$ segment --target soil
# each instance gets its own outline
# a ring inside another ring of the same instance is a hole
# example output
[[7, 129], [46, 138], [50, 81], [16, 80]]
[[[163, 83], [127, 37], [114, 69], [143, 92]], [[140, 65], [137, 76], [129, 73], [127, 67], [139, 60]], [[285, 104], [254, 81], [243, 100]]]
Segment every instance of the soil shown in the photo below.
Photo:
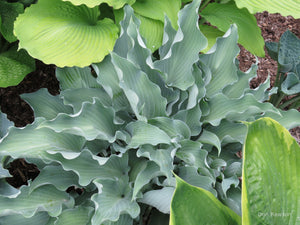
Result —
[[[33, 112], [28, 104], [20, 98], [20, 94], [34, 92], [41, 88], [47, 88], [50, 93], [54, 95], [59, 94], [59, 83], [55, 76], [55, 65], [46, 65], [39, 61], [36, 61], [36, 70], [26, 76], [26, 78], [17, 86], [5, 88], [0, 88], [0, 103], [1, 111], [7, 114], [9, 120], [13, 121], [16, 127], [22, 127], [33, 122], [34, 118]], [[288, 29], [290, 30], [300, 38], [300, 19], [294, 19], [291, 17], [283, 17], [279, 14], [270, 14], [266, 12], [255, 14], [258, 24], [261, 29], [263, 38], [267, 41], [278, 41], [283, 33]], [[27, 184], [27, 180], [35, 178], [39, 172], [38, 168], [32, 164], [26, 163], [24, 159], [18, 159], [13, 161], [10, 165], [9, 171], [13, 177], [6, 179], [13, 187], [19, 187], [24, 184]], [[271, 85], [273, 85], [275, 79], [277, 68], [277, 63], [269, 57], [266, 50], [266, 58], [258, 58], [258, 65], [257, 78], [253, 79], [250, 84], [251, 88], [256, 88], [260, 83], [264, 82], [269, 74], [271, 77]], [[241, 46], [240, 45], [241, 51], [238, 57], [240, 64], [240, 69], [243, 71], [247, 71], [250, 67], [256, 61], [255, 57]], [[291, 134], [300, 142], [300, 127], [291, 130]]]

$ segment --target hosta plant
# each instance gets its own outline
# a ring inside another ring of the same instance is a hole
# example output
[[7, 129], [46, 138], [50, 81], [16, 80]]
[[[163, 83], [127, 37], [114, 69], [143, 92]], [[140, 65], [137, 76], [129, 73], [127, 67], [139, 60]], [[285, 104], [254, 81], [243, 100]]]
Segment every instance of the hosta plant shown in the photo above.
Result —
[[[273, 59], [277, 61], [278, 67], [276, 76], [276, 80], [274, 86], [278, 88], [278, 92], [271, 96], [270, 102], [274, 104], [276, 107], [285, 108], [294, 108], [296, 109], [300, 107], [300, 39], [290, 31], [288, 29], [281, 37], [279, 42], [267, 42], [266, 46], [270, 55]], [[286, 96], [290, 96], [288, 100], [281, 103]]]
[[287, 130], [275, 121], [269, 118], [263, 118], [248, 124], [248, 131], [243, 150], [243, 155], [242, 210], [242, 218], [220, 202], [209, 192], [201, 188], [192, 186], [177, 177], [177, 186], [172, 200], [170, 225], [178, 225], [185, 224], [185, 221], [189, 221], [189, 225], [214, 224], [248, 224], [285, 224], [289, 225], [300, 224], [299, 209], [300, 194], [298, 190], [300, 181], [297, 175], [300, 171], [299, 163], [300, 159], [300, 148], [295, 139], [291, 136]]
[[16, 44], [17, 39], [13, 33], [13, 27], [14, 21], [18, 15], [24, 12], [24, 6], [22, 1], [14, 2], [13, 3], [2, 0], [0, 0], [0, 87], [14, 86], [20, 83], [27, 74], [35, 70], [35, 62], [33, 58], [31, 58], [25, 50], [18, 51], [17, 42]]
[[[0, 148], [2, 182], [5, 188], [1, 189], [0, 202], [0, 223], [5, 224], [29, 223], [34, 224], [127, 224], [141, 224], [146, 221], [150, 224], [167, 225], [169, 220], [170, 203], [175, 187], [174, 172], [187, 182], [207, 190], [238, 214], [241, 213], [240, 194], [241, 159], [235, 154], [241, 150], [247, 130], [247, 126], [239, 121], [251, 121], [264, 116], [272, 117], [288, 128], [300, 125], [299, 111], [293, 110], [284, 112], [269, 103], [264, 103], [274, 91], [269, 89], [269, 80], [254, 90], [249, 89], [249, 80], [256, 75], [256, 64], [246, 73], [239, 71], [236, 57], [239, 51], [237, 44], [237, 28], [233, 25], [207, 54], [198, 54], [207, 44], [207, 40], [198, 27], [198, 10], [201, 0], [196, 0], [180, 11], [177, 31], [173, 28], [169, 19], [165, 19], [163, 44], [154, 58], [139, 31], [140, 22], [129, 5], [125, 7], [124, 18], [121, 23], [121, 35], [117, 40], [113, 51], [101, 62], [88, 67], [57, 68], [56, 74], [60, 82], [61, 94], [53, 97], [44, 88], [35, 93], [21, 95], [34, 109], [35, 121], [23, 128], [10, 127], [1, 139]], [[17, 158], [23, 158], [39, 167], [40, 173], [37, 178], [18, 189], [9, 188], [4, 178], [8, 175], [7, 171], [10, 161]]]

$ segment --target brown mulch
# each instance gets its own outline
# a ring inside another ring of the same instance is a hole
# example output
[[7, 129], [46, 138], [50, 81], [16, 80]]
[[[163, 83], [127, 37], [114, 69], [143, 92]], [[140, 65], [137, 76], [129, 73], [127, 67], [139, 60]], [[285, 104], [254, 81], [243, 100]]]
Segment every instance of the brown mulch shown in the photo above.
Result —
[[[7, 114], [8, 118], [18, 127], [22, 127], [34, 121], [33, 112], [26, 102], [21, 99], [19, 95], [23, 93], [28, 93], [36, 91], [41, 88], [47, 88], [50, 93], [54, 95], [59, 94], [59, 84], [55, 76], [55, 66], [51, 65], [46, 65], [37, 60], [36, 64], [37, 70], [31, 73], [17, 86], [5, 88], [0, 88], [0, 101], [1, 111]], [[270, 14], [266, 12], [256, 14], [258, 24], [262, 31], [262, 35], [266, 41], [279, 41], [281, 35], [288, 29], [289, 29], [300, 38], [300, 19], [296, 20], [291, 17], [283, 17], [279, 14]], [[33, 179], [38, 175], [39, 171], [33, 164], [27, 164], [22, 158], [11, 162], [9, 170], [13, 177], [8, 179], [10, 184], [16, 187], [26, 184], [28, 179]], [[256, 88], [260, 83], [264, 82], [270, 73], [271, 79], [271, 86], [274, 82], [277, 69], [277, 63], [268, 56], [266, 51], [266, 58], [258, 58], [258, 74], [257, 78], [253, 79], [250, 84], [251, 88]], [[255, 63], [255, 57], [241, 46], [241, 51], [238, 57], [240, 61], [240, 69], [244, 71], [248, 70], [253, 63]], [[300, 127], [291, 130], [292, 135], [300, 142]]]

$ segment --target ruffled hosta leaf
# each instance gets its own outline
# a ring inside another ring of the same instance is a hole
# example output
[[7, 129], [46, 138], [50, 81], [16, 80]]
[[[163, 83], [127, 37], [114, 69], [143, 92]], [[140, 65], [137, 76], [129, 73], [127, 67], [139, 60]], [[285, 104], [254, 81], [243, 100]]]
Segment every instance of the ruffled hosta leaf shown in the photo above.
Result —
[[91, 8], [92, 8], [99, 5], [103, 3], [106, 3], [115, 9], [118, 9], [122, 7], [126, 4], [130, 4], [129, 5], [133, 4], [136, 0], [62, 0], [64, 1], [68, 1], [75, 5], [80, 5], [84, 4]]
[[165, 108], [166, 108], [167, 100], [161, 96], [160, 90], [158, 86], [150, 81], [146, 74], [144, 73], [132, 63], [112, 53], [112, 62], [115, 64], [120, 81], [119, 85], [123, 90], [130, 104], [133, 111], [138, 119], [145, 120], [144, 117], [149, 118], [166, 115]]
[[164, 174], [168, 179], [167, 182], [171, 183], [172, 176], [173, 164], [174, 153], [172, 148], [166, 149], [155, 149], [153, 146], [149, 145], [143, 145], [137, 152], [137, 156], [140, 157], [145, 157], [154, 162], [160, 167], [160, 172]]
[[55, 64], [60, 67], [69, 66], [69, 67], [76, 66], [82, 67], [87, 66], [93, 63], [102, 61], [105, 56], [112, 50], [118, 35], [118, 29], [112, 20], [106, 18], [102, 20], [98, 20], [99, 12], [98, 8], [88, 8], [83, 5], [79, 6], [75, 6], [68, 2], [64, 2], [60, 0], [54, 0], [50, 2], [46, 0], [40, 0], [37, 4], [33, 4], [25, 10], [25, 13], [19, 16], [16, 21], [14, 30], [16, 35], [20, 41], [19, 48], [23, 48], [27, 50], [30, 55], [41, 60], [47, 64]]
[[286, 78], [282, 83], [281, 87], [281, 91], [288, 95], [292, 95], [295, 94], [300, 93], [300, 74], [298, 75], [294, 73], [288, 73]]
[[13, 31], [14, 22], [17, 17], [19, 14], [24, 12], [24, 6], [21, 4], [17, 2], [13, 3], [9, 3], [4, 1], [0, 1], [0, 18], [1, 16], [0, 23], [0, 32], [7, 41], [12, 42], [17, 41], [17, 38], [14, 36]]
[[133, 225], [133, 220], [129, 215], [125, 214], [126, 215], [120, 215], [119, 219], [117, 220], [119, 221], [113, 222], [109, 221], [108, 223], [108, 221], [103, 223], [103, 225]]
[[193, 166], [197, 168], [201, 167], [199, 168], [205, 167], [207, 153], [208, 152], [202, 149], [201, 150], [202, 145], [200, 142], [188, 140], [184, 140], [180, 142], [180, 146], [181, 146], [176, 152], [176, 157], [177, 157], [182, 160], [188, 165]]
[[185, 166], [187, 167], [180, 167], [179, 170], [179, 177], [190, 184], [195, 186], [200, 187], [210, 192], [215, 196], [217, 197], [217, 193], [215, 189], [213, 188], [215, 184], [215, 180], [212, 177], [200, 175], [197, 170], [197, 168], [193, 167]]
[[150, 182], [153, 178], [163, 175], [163, 174], [160, 170], [159, 166], [155, 163], [151, 162], [148, 162], [143, 170], [141, 170], [141, 172], [137, 174], [134, 184], [133, 195], [133, 200], [135, 200], [136, 199], [139, 192], [143, 187], [144, 186]]
[[55, 225], [79, 225], [88, 224], [90, 220], [93, 210], [93, 208], [89, 207], [84, 207], [80, 206], [72, 209], [67, 209], [62, 212], [59, 216], [55, 223]]
[[73, 115], [63, 114], [59, 114], [54, 120], [48, 121], [43, 122], [38, 128], [46, 127], [50, 128], [57, 132], [61, 132], [73, 134], [82, 136], [87, 140], [92, 140], [97, 139], [106, 140], [112, 143], [116, 138], [116, 131], [122, 126], [115, 121], [115, 114], [114, 109], [103, 106], [98, 99], [94, 99], [93, 103], [84, 102], [82, 108], [78, 113]]
[[172, 200], [171, 207], [170, 221], [170, 225], [176, 225], [187, 224], [194, 225], [198, 225], [200, 220], [202, 224], [215, 224], [226, 225], [230, 224], [235, 225], [241, 224], [241, 218], [235, 213], [230, 209], [224, 205], [214, 196], [209, 192], [201, 188], [196, 187], [189, 184], [184, 181], [178, 177], [175, 178], [177, 183], [174, 195]]
[[201, 136], [199, 137], [198, 141], [202, 143], [209, 144], [216, 147], [218, 150], [218, 154], [222, 153], [221, 152], [221, 143], [217, 135], [204, 129], [202, 132]]
[[164, 22], [166, 15], [170, 20], [171, 22], [173, 27], [176, 28], [178, 27], [177, 22], [178, 17], [177, 16], [181, 6], [181, 4], [180, 0], [146, 0], [140, 1], [142, 0], [137, 0], [132, 6], [135, 12], [145, 17], [146, 17], [163, 22]]
[[79, 179], [78, 181], [80, 185], [85, 186], [89, 184], [92, 180], [96, 178], [107, 179], [119, 179], [123, 176], [127, 174], [129, 169], [128, 166], [128, 159], [127, 155], [123, 155], [122, 157], [114, 156], [107, 158], [102, 159], [94, 156], [89, 150], [83, 150], [81, 153], [73, 156], [69, 156], [68, 154], [61, 153], [52, 155], [52, 160], [60, 163], [65, 170], [70, 171], [74, 171], [78, 175]]
[[61, 91], [68, 90], [68, 89], [85, 88], [97, 88], [102, 87], [96, 82], [96, 78], [92, 75], [90, 67], [78, 68], [80, 67], [67, 67], [63, 68], [57, 68], [56, 71], [56, 76], [59, 82], [60, 88]]
[[35, 63], [34, 59], [29, 56], [26, 51], [22, 50], [16, 51], [15, 47], [8, 50], [8, 51], [0, 53], [0, 87], [5, 87], [18, 85], [24, 78], [27, 74], [35, 70]]
[[288, 224], [290, 225], [299, 223], [299, 200], [300, 196], [299, 189], [300, 181], [299, 177], [300, 169], [299, 165], [300, 161], [300, 148], [295, 139], [290, 135], [288, 131], [277, 122], [269, 118], [264, 118], [248, 124], [248, 132], [244, 147], [243, 160], [242, 206], [243, 218], [243, 223], [248, 224]]
[[15, 125], [14, 124], [12, 121], [8, 120], [6, 114], [5, 114], [0, 111], [0, 138], [4, 137], [8, 131], [8, 128]]
[[204, 33], [204, 34], [208, 41], [208, 46], [201, 52], [207, 53], [213, 46], [216, 42], [216, 40], [218, 37], [222, 37], [224, 34], [224, 32], [223, 32], [218, 29], [208, 25], [202, 24], [203, 25], [199, 25], [199, 27], [202, 33]]
[[[0, 196], [4, 197], [13, 198], [14, 198], [20, 194], [20, 190], [15, 188], [9, 184], [8, 184], [4, 178], [0, 177], [1, 178], [0, 181]], [[6, 174], [3, 174], [3, 170], [2, 173], [2, 175], [4, 175]], [[9, 173], [9, 175], [8, 178], [10, 175]]]
[[46, 225], [50, 218], [47, 212], [39, 212], [29, 218], [25, 218], [24, 216], [20, 215], [17, 214], [4, 216], [0, 217], [0, 224], [6, 225], [7, 224], [13, 224], [18, 225], [16, 224], [29, 225], [37, 224], [42, 225]]
[[167, 54], [160, 60], [155, 62], [154, 65], [155, 67], [164, 73], [166, 84], [173, 87], [176, 87], [182, 90], [185, 90], [192, 85], [195, 81], [191, 73], [193, 64], [198, 60], [198, 55], [200, 51], [206, 47], [207, 43], [206, 39], [195, 24], [197, 24], [198, 18], [197, 11], [201, 0], [197, 0], [192, 3], [179, 12], [179, 28], [173, 40], [169, 40], [162, 46], [166, 45], [170, 46], [170, 43], [172, 43], [170, 48]]
[[233, 0], [230, 3], [224, 4], [212, 3], [205, 7], [203, 11], [201, 11], [201, 15], [213, 25], [218, 27], [221, 31], [226, 32], [232, 23], [236, 24], [238, 28], [239, 39], [239, 43], [243, 45], [247, 49], [254, 54], [263, 58], [265, 54], [264, 51], [264, 40], [261, 34], [261, 29], [257, 26], [257, 22], [254, 15], [250, 14], [247, 9], [238, 9]]
[[234, 60], [237, 55], [239, 51], [237, 44], [237, 38], [238, 40], [237, 31], [237, 27], [233, 25], [226, 33], [222, 38], [218, 38], [216, 43], [210, 50], [207, 54], [200, 55], [200, 61], [204, 64], [208, 66], [211, 70], [212, 76], [211, 80], [207, 86], [206, 84], [206, 97], [210, 97], [217, 93], [221, 92], [223, 88], [227, 85], [237, 81], [238, 78], [237, 73], [237, 69], [234, 63]]
[[97, 179], [92, 182], [98, 187], [98, 193], [92, 196], [92, 200], [95, 204], [95, 213], [92, 219], [92, 224], [101, 224], [108, 220], [113, 221], [117, 221], [122, 214], [129, 214], [132, 218], [136, 218], [139, 215], [140, 211], [139, 205], [134, 201], [132, 201], [132, 189], [129, 185], [125, 178], [113, 180], [105, 180]]
[[16, 213], [21, 214], [25, 217], [31, 217], [38, 211], [47, 211], [50, 216], [57, 216], [61, 214], [62, 209], [63, 205], [70, 207], [74, 206], [74, 201], [66, 192], [57, 190], [54, 186], [50, 185], [45, 185], [30, 193], [30, 187], [24, 186], [20, 188], [21, 193], [15, 198], [9, 198], [0, 196], [1, 205], [0, 206], [0, 216], [6, 215], [12, 213]]
[[254, 13], [259, 12], [267, 11], [271, 13], [279, 13], [284, 16], [286, 16], [290, 15], [297, 19], [298, 18], [300, 18], [300, 13], [298, 9], [299, 9], [300, 5], [299, 1], [295, 0], [289, 0], [281, 1], [283, 0], [278, 1], [266, 0], [235, 0], [236, 4], [240, 8], [246, 7], [252, 14], [256, 14]]
[[129, 124], [128, 124], [126, 128], [131, 135], [132, 137], [130, 143], [128, 144], [128, 148], [136, 148], [140, 146], [146, 144], [150, 144], [154, 146], [158, 144], [168, 144], [171, 142], [171, 138], [162, 130], [155, 126], [146, 123], [142, 121], [137, 121]]
[[54, 96], [50, 94], [49, 93], [46, 88], [43, 88], [33, 93], [26, 93], [21, 95], [22, 99], [24, 99], [30, 105], [34, 112], [35, 117], [43, 117], [48, 120], [54, 119], [59, 113], [66, 113], [68, 114], [73, 112], [72, 108], [70, 106], [64, 105], [62, 99], [59, 98], [59, 96]]
[[34, 191], [35, 189], [47, 184], [51, 184], [55, 186], [58, 190], [63, 191], [67, 190], [67, 188], [74, 185], [74, 186], [78, 186], [78, 176], [72, 172], [70, 171], [66, 171], [60, 166], [46, 166], [41, 170], [39, 174], [30, 185], [30, 192]]
[[[261, 112], [270, 111], [276, 112], [280, 115], [279, 111], [269, 103], [261, 103], [256, 100], [253, 96], [249, 94], [245, 95], [241, 98], [237, 99], [230, 99], [225, 96], [221, 94], [217, 94], [208, 102], [211, 111], [209, 115], [204, 117], [204, 122], [208, 122], [214, 126], [218, 126], [223, 118], [229, 117], [229, 115], [236, 120], [242, 120], [246, 117], [247, 118], [251, 118], [248, 114], [257, 115], [261, 113]], [[248, 108], [250, 104], [251, 108]], [[217, 110], [221, 108], [223, 110]]]
[[159, 210], [161, 212], [166, 214], [170, 213], [170, 205], [174, 191], [174, 187], [165, 187], [161, 189], [149, 191], [144, 194], [143, 198], [138, 201], [152, 206]]
[[37, 119], [34, 123], [29, 125], [22, 129], [13, 127], [9, 129], [9, 134], [1, 141], [0, 150], [0, 156], [4, 156], [9, 155], [14, 158], [41, 158], [46, 161], [48, 155], [47, 151], [52, 151], [57, 152], [61, 151], [68, 152], [79, 152], [82, 148], [86, 140], [78, 136], [67, 134], [62, 134], [57, 133], [50, 129], [44, 128], [40, 129], [36, 129], [37, 125], [44, 119]]

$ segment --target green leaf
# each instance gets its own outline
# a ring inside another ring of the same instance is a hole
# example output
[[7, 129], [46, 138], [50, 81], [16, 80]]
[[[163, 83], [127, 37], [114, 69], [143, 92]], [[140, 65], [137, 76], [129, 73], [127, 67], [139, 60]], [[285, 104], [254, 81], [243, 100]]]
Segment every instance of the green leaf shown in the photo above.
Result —
[[170, 205], [173, 193], [174, 193], [174, 187], [163, 187], [162, 189], [154, 190], [149, 191], [144, 194], [143, 198], [138, 201], [152, 206], [159, 210], [161, 212], [167, 214], [169, 214], [170, 210]]
[[24, 12], [24, 6], [21, 4], [17, 2], [13, 3], [9, 3], [4, 1], [0, 1], [0, 32], [7, 41], [11, 43], [18, 40], [17, 39], [13, 33], [14, 22], [18, 15]]
[[243, 223], [248, 224], [288, 224], [290, 225], [299, 223], [299, 217], [297, 218], [300, 214], [299, 201], [295, 200], [300, 198], [299, 188], [300, 182], [299, 176], [300, 170], [299, 164], [300, 162], [300, 148], [295, 139], [290, 135], [288, 131], [277, 122], [269, 118], [264, 118], [248, 124], [248, 132], [244, 147], [243, 160], [242, 204], [243, 218]]
[[88, 223], [90, 220], [93, 209], [90, 207], [84, 207], [80, 206], [72, 209], [67, 209], [62, 212], [55, 223], [55, 225], [79, 225], [88, 224]]
[[279, 42], [278, 57], [278, 62], [282, 68], [281, 69], [282, 72], [289, 72], [289, 71], [297, 73], [297, 69], [296, 68], [299, 63], [300, 65], [299, 51], [300, 53], [300, 39], [294, 34], [291, 31], [287, 30], [281, 37]]
[[21, 192], [16, 198], [12, 198], [4, 197], [0, 196], [0, 200], [2, 204], [0, 206], [0, 216], [6, 215], [10, 213], [16, 213], [21, 214], [25, 217], [31, 217], [38, 211], [47, 211], [50, 216], [57, 216], [61, 214], [62, 209], [63, 205], [70, 207], [74, 206], [74, 201], [66, 192], [62, 191], [58, 191], [54, 186], [50, 185], [44, 185], [30, 193], [30, 187], [26, 186], [21, 187]]
[[241, 218], [235, 213], [230, 209], [224, 205], [211, 193], [201, 188], [196, 187], [189, 184], [184, 181], [180, 178], [176, 176], [176, 187], [171, 204], [170, 225], [180, 225], [185, 224], [194, 225], [198, 225], [200, 220], [202, 224], [209, 224], [228, 225], [241, 224]]
[[263, 57], [265, 56], [264, 47], [264, 40], [261, 34], [261, 29], [257, 26], [257, 22], [254, 16], [249, 13], [247, 9], [238, 9], [233, 1], [230, 2], [226, 4], [210, 3], [200, 14], [213, 25], [218, 27], [219, 30], [226, 32], [232, 23], [236, 24], [238, 28], [239, 39], [239, 43], [252, 53], [258, 56]]
[[52, 129], [56, 132], [61, 132], [73, 134], [78, 135], [83, 137], [87, 140], [92, 140], [97, 139], [106, 140], [110, 142], [114, 142], [116, 138], [116, 132], [121, 126], [119, 122], [115, 121], [115, 111], [110, 107], [106, 107], [102, 105], [98, 99], [94, 99], [93, 103], [85, 102], [83, 103], [82, 108], [77, 114], [73, 115], [64, 114], [60, 114], [53, 120], [46, 121], [42, 123], [39, 127], [40, 128], [46, 127]]
[[132, 218], [136, 218], [139, 215], [140, 211], [139, 205], [134, 201], [132, 201], [132, 189], [129, 185], [125, 177], [115, 180], [106, 180], [96, 179], [92, 182], [98, 187], [98, 193], [92, 196], [92, 200], [95, 204], [95, 213], [92, 219], [92, 224], [101, 224], [106, 221], [110, 220], [111, 221], [117, 221], [122, 214], [129, 214]]
[[18, 51], [14, 48], [12, 48], [7, 51], [2, 53], [0, 53], [0, 87], [5, 87], [18, 85], [24, 78], [26, 75], [35, 70], [35, 60], [29, 56], [25, 50], [20, 50]]
[[12, 121], [11, 121], [7, 119], [7, 115], [3, 113], [0, 110], [0, 138], [4, 137], [8, 131], [8, 128], [15, 125], [14, 124]]
[[130, 4], [129, 5], [133, 4], [136, 0], [62, 0], [64, 1], [68, 1], [75, 5], [80, 5], [84, 4], [91, 8], [92, 8], [99, 5], [103, 3], [106, 3], [115, 9], [118, 9], [122, 7], [126, 4]]
[[281, 86], [281, 91], [288, 95], [292, 95], [295, 94], [300, 93], [300, 74], [298, 75], [292, 72], [291, 73], [287, 73], [286, 78], [282, 83]]
[[234, 61], [239, 51], [237, 44], [238, 35], [237, 34], [237, 27], [234, 25], [230, 27], [230, 28], [222, 38], [218, 38], [216, 43], [210, 50], [207, 54], [200, 55], [200, 60], [203, 64], [208, 66], [211, 71], [212, 77], [210, 81], [206, 86], [206, 97], [211, 97], [215, 94], [220, 92], [228, 85], [238, 80], [236, 64], [235, 66]]
[[282, 1], [282, 0], [277, 1], [269, 0], [235, 0], [236, 4], [240, 8], [246, 7], [252, 14], [256, 14], [254, 13], [259, 12], [267, 11], [271, 13], [279, 13], [284, 16], [292, 15], [295, 19], [300, 18], [300, 11], [299, 13], [300, 2], [297, 0], [286, 0]]
[[177, 15], [180, 9], [181, 5], [180, 0], [137, 0], [132, 6], [135, 12], [143, 16], [144, 17], [150, 18], [154, 20], [158, 20], [162, 22], [164, 22], [166, 15], [170, 20], [171, 22], [173, 27], [177, 29], [178, 27], [177, 23], [178, 17]]
[[47, 212], [39, 212], [29, 218], [25, 218], [24, 216], [16, 214], [0, 217], [0, 224], [4, 224], [2, 225], [9, 224], [13, 224], [17, 225], [18, 224], [27, 225], [31, 225], [35, 224], [44, 225], [49, 221], [49, 216]]
[[198, 60], [199, 56], [198, 55], [200, 51], [206, 47], [207, 43], [206, 39], [195, 24], [197, 24], [198, 18], [197, 12], [200, 4], [200, 0], [197, 0], [192, 3], [188, 5], [182, 10], [180, 11], [178, 25], [179, 23], [179, 28], [175, 36], [171, 35], [170, 37], [175, 37], [171, 40], [166, 38], [167, 41], [163, 43], [162, 49], [166, 45], [171, 48], [166, 52], [168, 52], [161, 60], [154, 62], [154, 67], [158, 69], [164, 73], [164, 78], [167, 85], [178, 88], [182, 90], [185, 90], [194, 84], [195, 81], [191, 71], [194, 63]]
[[35, 117], [43, 117], [48, 120], [54, 119], [59, 113], [68, 113], [68, 114], [73, 112], [72, 108], [70, 106], [64, 105], [62, 99], [59, 98], [59, 96], [54, 96], [50, 94], [46, 88], [43, 88], [33, 93], [26, 93], [21, 95], [22, 99], [24, 99], [30, 105], [34, 112]]
[[200, 31], [204, 34], [208, 41], [208, 45], [207, 46], [202, 52], [207, 53], [213, 46], [216, 42], [217, 37], [222, 37], [224, 34], [224, 32], [223, 32], [218, 29], [211, 26], [205, 25], [206, 24], [201, 24], [200, 26], [199, 24]]
[[64, 2], [60, 0], [54, 0], [50, 2], [46, 0], [40, 0], [37, 4], [33, 4], [25, 10], [25, 13], [19, 16], [16, 21], [14, 31], [19, 40], [19, 48], [23, 48], [27, 50], [30, 55], [41, 60], [47, 64], [55, 64], [60, 67], [69, 66], [69, 67], [76, 66], [82, 67], [90, 65], [92, 63], [100, 62], [112, 50], [118, 35], [118, 29], [112, 20], [106, 18], [102, 20], [98, 20], [99, 12], [98, 8], [88, 8], [84, 5], [79, 6], [75, 6], [68, 2]]

